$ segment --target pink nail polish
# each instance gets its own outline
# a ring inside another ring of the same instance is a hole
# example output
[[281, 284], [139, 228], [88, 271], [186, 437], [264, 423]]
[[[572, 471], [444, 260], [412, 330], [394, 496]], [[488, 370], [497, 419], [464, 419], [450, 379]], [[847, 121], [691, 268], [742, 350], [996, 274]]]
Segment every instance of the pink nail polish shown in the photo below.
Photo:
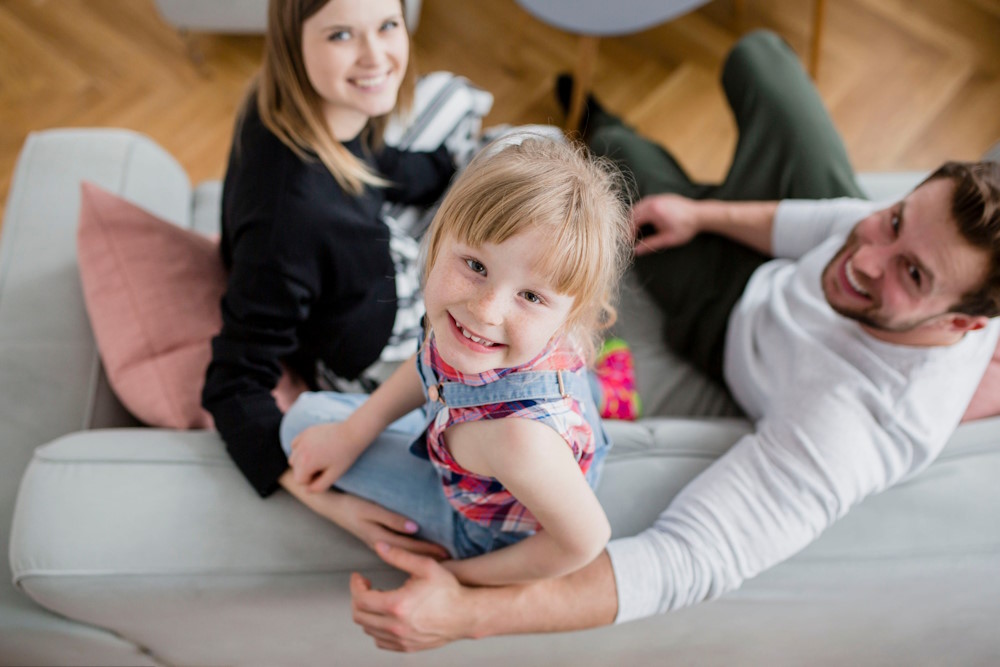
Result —
[[417, 532], [418, 526], [415, 522], [408, 520], [404, 525], [404, 529], [408, 532], [413, 533]]

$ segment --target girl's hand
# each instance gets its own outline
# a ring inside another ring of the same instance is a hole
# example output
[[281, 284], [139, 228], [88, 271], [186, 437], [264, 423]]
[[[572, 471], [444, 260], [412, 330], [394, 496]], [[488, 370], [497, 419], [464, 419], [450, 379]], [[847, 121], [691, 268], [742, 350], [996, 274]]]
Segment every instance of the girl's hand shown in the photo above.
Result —
[[278, 481], [290, 493], [313, 511], [336, 524], [356, 537], [374, 550], [376, 543], [383, 542], [412, 553], [440, 560], [449, 558], [447, 551], [439, 545], [412, 537], [419, 527], [413, 521], [371, 502], [355, 496], [337, 491], [311, 492], [294, 480], [291, 471], [286, 471]]
[[368, 443], [359, 441], [345, 422], [337, 423], [317, 424], [302, 431], [291, 443], [291, 454], [288, 460], [293, 472], [295, 482], [306, 487], [313, 492], [325, 491], [350, 468]]
[[679, 195], [667, 194], [646, 196], [634, 205], [632, 211], [632, 219], [633, 231], [638, 235], [643, 227], [653, 229], [635, 242], [635, 255], [641, 256], [655, 251], [688, 243], [701, 231], [697, 211], [697, 202]]

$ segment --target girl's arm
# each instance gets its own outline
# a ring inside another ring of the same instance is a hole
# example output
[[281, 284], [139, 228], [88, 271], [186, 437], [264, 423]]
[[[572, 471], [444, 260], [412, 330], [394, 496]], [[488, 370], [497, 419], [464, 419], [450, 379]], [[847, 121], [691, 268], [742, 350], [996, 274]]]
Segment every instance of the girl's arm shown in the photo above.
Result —
[[398, 368], [347, 420], [337, 423], [318, 424], [303, 430], [291, 443], [292, 452], [288, 460], [291, 467], [294, 481], [314, 492], [326, 491], [354, 462], [380, 433], [394, 421], [422, 405], [424, 401], [422, 386], [416, 367], [415, 357], [411, 357]]
[[460, 465], [477, 474], [494, 477], [531, 511], [541, 524], [542, 530], [514, 545], [470, 559], [446, 562], [445, 566], [463, 583], [482, 585], [501, 585], [559, 576], [572, 572], [588, 564], [602, 551], [610, 536], [610, 525], [596, 497], [586, 481], [565, 440], [550, 427], [529, 419], [509, 418], [499, 420], [471, 422], [450, 427], [446, 433], [449, 450]]

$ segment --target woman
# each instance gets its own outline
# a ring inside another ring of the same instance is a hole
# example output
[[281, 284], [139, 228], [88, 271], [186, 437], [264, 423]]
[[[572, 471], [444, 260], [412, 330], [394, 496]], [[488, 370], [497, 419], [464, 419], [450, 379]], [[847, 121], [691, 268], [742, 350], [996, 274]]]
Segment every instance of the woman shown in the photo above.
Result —
[[381, 133], [388, 116], [411, 101], [415, 77], [409, 59], [409, 41], [400, 0], [271, 0], [263, 64], [240, 111], [223, 188], [221, 252], [230, 277], [222, 303], [223, 328], [213, 342], [213, 358], [207, 372], [203, 400], [238, 467], [261, 496], [270, 495], [280, 484], [316, 511], [348, 528], [368, 543], [391, 536], [385, 528], [414, 533], [401, 517], [341, 494], [307, 492], [293, 483], [277, 434], [282, 415], [272, 394], [285, 365], [314, 388], [372, 387], [415, 351], [420, 334], [415, 240], [391, 232], [379, 215], [385, 200], [429, 205], [441, 195], [455, 169], [444, 148], [432, 153], [406, 153], [381, 145]]

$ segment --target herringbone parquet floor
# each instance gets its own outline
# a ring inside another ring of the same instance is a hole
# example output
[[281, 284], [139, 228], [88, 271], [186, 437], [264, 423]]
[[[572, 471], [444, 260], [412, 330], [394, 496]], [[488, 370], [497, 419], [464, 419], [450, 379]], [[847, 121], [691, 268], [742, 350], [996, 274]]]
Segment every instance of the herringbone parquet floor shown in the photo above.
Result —
[[[182, 162], [194, 182], [222, 175], [233, 115], [245, 84], [259, 61], [262, 38], [253, 36], [197, 35], [187, 41], [159, 18], [151, 0], [0, 0], [0, 201], [5, 201], [17, 152], [29, 131], [60, 126], [119, 126], [144, 131]], [[818, 85], [858, 170], [927, 169], [948, 158], [975, 159], [1000, 139], [1000, 0], [835, 0], [827, 3]], [[726, 168], [736, 135], [716, 79], [722, 58], [741, 32], [762, 26], [781, 33], [802, 54], [808, 53], [812, 2], [801, 0], [745, 0], [740, 11], [733, 0], [715, 0], [700, 10], [649, 31], [602, 41], [593, 89], [608, 107], [672, 149], [696, 178], [717, 179]], [[425, 0], [414, 51], [422, 70], [448, 69], [463, 74], [494, 94], [496, 102], [487, 123], [563, 122], [551, 92], [555, 74], [573, 68], [576, 38], [536, 22], [509, 0]], [[203, 55], [200, 64], [189, 56], [192, 45]]]

